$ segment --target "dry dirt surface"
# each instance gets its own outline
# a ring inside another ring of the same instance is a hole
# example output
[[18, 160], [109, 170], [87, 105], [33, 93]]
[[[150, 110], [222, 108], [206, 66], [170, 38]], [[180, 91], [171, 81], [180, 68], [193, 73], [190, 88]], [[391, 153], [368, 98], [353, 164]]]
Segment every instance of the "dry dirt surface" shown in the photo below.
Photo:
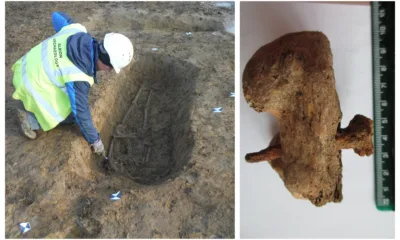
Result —
[[[6, 77], [5, 81], [6, 97], [6, 210], [5, 220], [6, 238], [234, 238], [234, 98], [228, 96], [234, 91], [234, 35], [227, 30], [233, 30], [234, 7], [224, 4], [220, 6], [210, 2], [141, 3], [121, 2], [41, 2], [37, 3], [19, 2], [6, 2]], [[34, 46], [54, 34], [51, 19], [52, 11], [63, 11], [72, 16], [75, 21], [83, 24], [94, 37], [101, 39], [104, 34], [111, 31], [123, 33], [134, 42], [135, 60], [118, 75], [111, 73], [98, 74], [99, 84], [92, 86], [89, 102], [94, 123], [100, 132], [110, 156], [108, 163], [94, 156], [76, 125], [61, 126], [48, 132], [39, 132], [38, 138], [32, 141], [22, 137], [17, 124], [15, 109], [21, 107], [21, 103], [10, 98], [13, 92], [11, 65]], [[17, 225], [22, 222], [30, 222], [32, 229], [23, 235]], [[111, 201], [109, 196], [119, 190], [122, 194], [121, 200]], [[223, 107], [222, 113], [213, 113], [213, 107]]]

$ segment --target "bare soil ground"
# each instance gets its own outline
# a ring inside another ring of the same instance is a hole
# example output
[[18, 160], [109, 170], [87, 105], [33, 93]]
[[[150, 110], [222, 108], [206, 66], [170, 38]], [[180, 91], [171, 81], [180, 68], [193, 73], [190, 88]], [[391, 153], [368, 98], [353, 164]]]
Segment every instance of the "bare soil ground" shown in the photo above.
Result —
[[[229, 93], [234, 91], [234, 35], [225, 30], [231, 27], [234, 17], [234, 7], [219, 7], [209, 2], [154, 2], [142, 3], [120, 2], [6, 2], [6, 77], [5, 81], [6, 97], [6, 238], [229, 238], [234, 238], [234, 99], [229, 97]], [[13, 92], [11, 65], [31, 48], [53, 34], [50, 14], [54, 11], [64, 11], [86, 27], [93, 36], [100, 39], [109, 31], [121, 32], [133, 40], [135, 48], [135, 61], [118, 75], [111, 73], [99, 73], [99, 83], [92, 88], [89, 101], [94, 124], [100, 132], [110, 156], [109, 162], [104, 164], [100, 158], [93, 156], [77, 125], [61, 126], [48, 132], [40, 132], [38, 139], [31, 141], [22, 137], [19, 131], [15, 109], [21, 107], [21, 103], [10, 98]], [[25, 234], [21, 234], [17, 223], [31, 222], [32, 230]], [[114, 202], [109, 199], [109, 194], [121, 191], [122, 199]], [[212, 107], [223, 107], [223, 113], [212, 113]]]

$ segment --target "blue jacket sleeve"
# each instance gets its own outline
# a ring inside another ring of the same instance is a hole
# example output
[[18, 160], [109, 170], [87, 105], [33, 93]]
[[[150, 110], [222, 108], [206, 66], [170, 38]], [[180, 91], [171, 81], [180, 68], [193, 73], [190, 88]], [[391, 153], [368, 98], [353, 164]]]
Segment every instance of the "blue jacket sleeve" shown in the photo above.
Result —
[[89, 144], [93, 144], [97, 140], [99, 139], [99, 135], [93, 123], [88, 102], [89, 91], [90, 87], [89, 83], [83, 81], [81, 82], [72, 82], [66, 83], [67, 90], [72, 108], [72, 112], [75, 118], [76, 123], [78, 124], [85, 138]]
[[70, 16], [63, 12], [53, 12], [52, 16], [52, 20], [53, 26], [56, 32], [58, 32], [64, 27], [69, 25], [73, 23], [75, 23]]

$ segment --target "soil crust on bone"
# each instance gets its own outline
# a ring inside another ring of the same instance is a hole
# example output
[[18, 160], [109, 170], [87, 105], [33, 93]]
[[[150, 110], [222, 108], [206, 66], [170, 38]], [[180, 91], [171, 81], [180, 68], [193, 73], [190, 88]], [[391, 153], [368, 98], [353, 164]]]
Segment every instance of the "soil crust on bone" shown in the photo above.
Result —
[[259, 152], [247, 154], [245, 159], [249, 162], [269, 161], [284, 182], [286, 187], [294, 197], [308, 199], [316, 206], [322, 206], [329, 202], [340, 202], [342, 198], [342, 170], [341, 149], [353, 148], [356, 153], [362, 156], [373, 154], [372, 135], [372, 120], [359, 114], [355, 116], [348, 128], [340, 129], [342, 115], [336, 90], [333, 66], [333, 58], [328, 38], [321, 32], [298, 32], [287, 34], [264, 46], [257, 50], [247, 64], [243, 74], [243, 91], [246, 99], [250, 106], [259, 112], [269, 112], [278, 119], [280, 133], [274, 137], [269, 147]]

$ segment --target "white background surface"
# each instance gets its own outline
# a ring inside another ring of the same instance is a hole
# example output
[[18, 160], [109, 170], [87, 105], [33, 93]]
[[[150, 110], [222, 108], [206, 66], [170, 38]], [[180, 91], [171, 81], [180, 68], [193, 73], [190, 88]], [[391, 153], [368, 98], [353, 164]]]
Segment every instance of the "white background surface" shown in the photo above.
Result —
[[[394, 212], [381, 212], [376, 209], [374, 199], [374, 172], [373, 157], [360, 157], [351, 150], [342, 150], [343, 172], [343, 200], [340, 204], [330, 203], [318, 209], [307, 200], [298, 200], [293, 198], [277, 174], [267, 162], [252, 164], [245, 162], [244, 157], [246, 153], [258, 151], [267, 147], [271, 139], [278, 130], [277, 122], [268, 113], [258, 113], [249, 107], [244, 98], [242, 89], [240, 89], [241, 127], [240, 160], [241, 174], [240, 210], [241, 238], [394, 238]], [[240, 67], [242, 76], [245, 65], [258, 48], [287, 33], [306, 30], [316, 30], [324, 32], [330, 41], [334, 59], [334, 67], [337, 89], [343, 114], [342, 127], [346, 127], [355, 114], [359, 113], [372, 118], [372, 72], [370, 6], [317, 3], [266, 3], [249, 3], [241, 2], [240, 49], [241, 54]]]

